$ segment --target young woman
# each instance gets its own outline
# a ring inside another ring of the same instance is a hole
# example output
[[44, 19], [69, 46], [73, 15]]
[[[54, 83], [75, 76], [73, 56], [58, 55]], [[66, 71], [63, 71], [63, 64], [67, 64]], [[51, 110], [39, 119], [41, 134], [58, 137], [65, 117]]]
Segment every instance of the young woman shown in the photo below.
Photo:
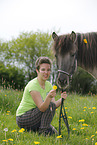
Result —
[[52, 125], [51, 127], [51, 122], [54, 116], [56, 108], [60, 106], [61, 104], [61, 100], [62, 98], [66, 99], [67, 95], [65, 91], [61, 94], [61, 98], [55, 102], [56, 90], [53, 90], [51, 83], [48, 81], [46, 80], [49, 78], [51, 70], [51, 60], [47, 57], [39, 57], [36, 62], [36, 67], [37, 77], [32, 80], [26, 85], [23, 95], [23, 97], [19, 106], [16, 113], [16, 119], [17, 123], [20, 128], [24, 128], [29, 131], [30, 130], [35, 131], [39, 130], [39, 134], [50, 135], [57, 133], [57, 131]]

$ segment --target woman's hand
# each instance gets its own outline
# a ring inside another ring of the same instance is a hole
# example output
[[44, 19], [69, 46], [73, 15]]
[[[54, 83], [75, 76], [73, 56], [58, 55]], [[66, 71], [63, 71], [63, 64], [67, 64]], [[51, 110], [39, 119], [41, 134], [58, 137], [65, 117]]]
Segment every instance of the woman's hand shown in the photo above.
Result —
[[54, 98], [56, 95], [56, 90], [51, 90], [48, 94], [47, 96], [50, 98]]
[[61, 94], [61, 98], [66, 99], [67, 97], [66, 91], [62, 93]]

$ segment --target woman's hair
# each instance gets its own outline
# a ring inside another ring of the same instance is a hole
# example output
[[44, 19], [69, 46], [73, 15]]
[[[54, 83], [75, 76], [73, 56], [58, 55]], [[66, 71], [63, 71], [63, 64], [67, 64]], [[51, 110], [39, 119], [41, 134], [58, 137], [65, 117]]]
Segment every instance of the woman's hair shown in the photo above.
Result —
[[37, 70], [39, 71], [40, 67], [41, 64], [45, 63], [50, 64], [50, 68], [51, 67], [52, 61], [47, 57], [39, 57], [36, 61], [35, 65]]

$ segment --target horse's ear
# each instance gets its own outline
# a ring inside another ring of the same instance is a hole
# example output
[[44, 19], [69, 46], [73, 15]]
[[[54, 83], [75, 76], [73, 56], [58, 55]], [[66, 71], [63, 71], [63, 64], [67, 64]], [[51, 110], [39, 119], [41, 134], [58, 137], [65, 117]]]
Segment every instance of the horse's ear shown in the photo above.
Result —
[[58, 36], [54, 31], [52, 34], [52, 38], [55, 40], [57, 37], [58, 39]]
[[76, 39], [76, 34], [73, 30], [70, 35], [70, 39], [74, 42]]

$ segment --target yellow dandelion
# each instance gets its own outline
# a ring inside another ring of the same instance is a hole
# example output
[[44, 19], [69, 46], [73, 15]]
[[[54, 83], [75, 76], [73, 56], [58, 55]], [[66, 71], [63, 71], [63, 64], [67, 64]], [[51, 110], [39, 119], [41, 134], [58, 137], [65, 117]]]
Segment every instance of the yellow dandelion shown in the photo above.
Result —
[[97, 142], [95, 142], [95, 145], [97, 145]]
[[73, 130], [76, 130], [76, 128], [73, 128]]
[[96, 109], [96, 107], [92, 107], [92, 109]]
[[97, 131], [95, 132], [96, 134], [97, 132]]
[[64, 108], [67, 109], [67, 107]]
[[53, 89], [56, 90], [57, 88], [56, 84], [55, 86], [54, 84]]
[[69, 115], [68, 118], [72, 119], [71, 115], [70, 117]]
[[83, 130], [84, 128], [85, 127], [80, 128]]
[[88, 126], [88, 124], [84, 124], [86, 123], [82, 124], [82, 126]]
[[16, 132], [18, 130], [15, 129], [10, 132]]
[[25, 129], [23, 128], [20, 129], [23, 131], [25, 131]]
[[40, 144], [40, 142], [34, 141], [34, 144]]
[[94, 112], [91, 112], [92, 115]]
[[7, 113], [10, 113], [10, 111], [7, 111]]
[[19, 133], [22, 133], [24, 131], [20, 130], [19, 129]]
[[90, 107], [89, 109], [91, 109]]
[[2, 140], [3, 142], [7, 142], [7, 140]]
[[13, 141], [13, 139], [11, 138], [7, 139], [10, 141]]
[[26, 129], [22, 128], [18, 131], [21, 133], [25, 131], [25, 130]]
[[85, 109], [82, 111], [87, 111]]
[[78, 121], [80, 122], [84, 122], [86, 120], [83, 119], [81, 120]]
[[86, 109], [88, 107], [85, 106], [84, 108]]
[[83, 40], [86, 45], [87, 41], [87, 40], [85, 39]]
[[62, 138], [62, 135], [58, 135], [60, 136], [57, 136], [57, 138]]
[[92, 135], [91, 138], [92, 138], [96, 135]]
[[6, 115], [9, 115], [9, 113], [6, 113]]

